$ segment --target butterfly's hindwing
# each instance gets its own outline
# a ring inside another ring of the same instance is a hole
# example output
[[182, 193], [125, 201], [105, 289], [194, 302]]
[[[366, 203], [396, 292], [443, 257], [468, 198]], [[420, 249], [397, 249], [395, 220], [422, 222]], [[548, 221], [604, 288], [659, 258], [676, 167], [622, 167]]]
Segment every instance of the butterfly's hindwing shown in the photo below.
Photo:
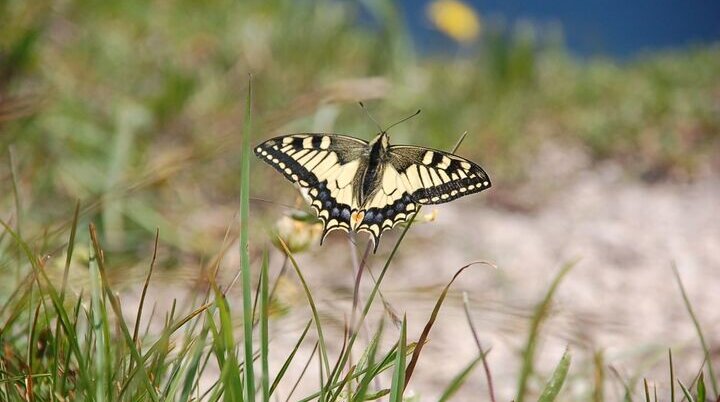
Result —
[[376, 249], [379, 242], [379, 238], [383, 231], [388, 230], [401, 223], [410, 220], [417, 210], [416, 202], [412, 199], [396, 169], [390, 164], [385, 164], [374, 189], [364, 204], [364, 214], [362, 222], [356, 230], [367, 232], [374, 237]]
[[311, 206], [324, 226], [323, 238], [333, 229], [351, 230], [350, 220], [354, 202], [354, 182], [362, 161], [361, 156], [367, 146], [366, 142], [350, 137], [338, 135], [314, 134], [299, 134], [277, 137], [266, 141], [255, 148], [256, 155], [279, 171], [289, 180], [297, 184], [309, 199]]
[[388, 153], [390, 157], [389, 162], [396, 170], [407, 192], [414, 201], [420, 204], [438, 204], [448, 202], [466, 195], [483, 191], [491, 186], [490, 179], [484, 170], [473, 162], [452, 154], [432, 149], [410, 146], [391, 146]]

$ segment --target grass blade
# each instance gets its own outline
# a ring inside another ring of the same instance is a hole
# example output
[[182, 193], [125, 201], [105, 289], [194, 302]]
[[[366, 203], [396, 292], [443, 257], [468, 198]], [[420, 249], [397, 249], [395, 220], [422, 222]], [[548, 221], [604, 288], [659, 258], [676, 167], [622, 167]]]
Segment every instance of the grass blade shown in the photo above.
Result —
[[484, 354], [480, 353], [480, 355], [476, 358], [468, 365], [452, 380], [439, 399], [439, 402], [444, 402], [450, 399], [460, 388], [465, 382], [469, 376], [474, 370], [478, 363], [482, 362], [484, 358]]
[[414, 351], [404, 377], [405, 382], [403, 387], [407, 387], [419, 358], [421, 352], [432, 328], [442, 305], [450, 288], [453, 283], [464, 270], [476, 264], [484, 264], [484, 262], [472, 262], [458, 269], [452, 278], [445, 287], [437, 301], [429, 319], [425, 326], [417, 343], [417, 346]]
[[[219, 346], [218, 355], [223, 358], [219, 362], [222, 367], [221, 380], [223, 385], [226, 398], [231, 401], [242, 401], [244, 396], [243, 393], [243, 386], [237, 358], [234, 340], [233, 327], [229, 305], [225, 297], [218, 288], [214, 285], [216, 301], [220, 318], [220, 328], [217, 334], [219, 338]], [[252, 354], [249, 361], [252, 366]], [[254, 397], [254, 388], [252, 390], [253, 394]]]
[[159, 237], [159, 229], [157, 229], [156, 232], [153, 250], [153, 253], [148, 273], [144, 282], [139, 304], [136, 316], [136, 320], [133, 333], [133, 341], [140, 347], [138, 343], [138, 337], [140, 324], [145, 300], [147, 291], [154, 268], [157, 256], [158, 245]]
[[684, 395], [688, 402], [695, 402], [695, 398], [693, 398], [690, 392], [684, 384], [678, 378], [678, 383]]
[[488, 387], [489, 398], [491, 402], [495, 402], [496, 400], [491, 372], [488, 364], [486, 353], [482, 346], [470, 313], [469, 300], [467, 293], [463, 291], [463, 307], [466, 317], [467, 322], [477, 346], [481, 357]]
[[670, 402], [674, 402], [675, 400], [675, 383], [674, 368], [671, 349], [668, 349], [669, 364], [670, 382]]
[[405, 367], [407, 342], [407, 319], [405, 315], [403, 318], [395, 361], [395, 367], [392, 381], [390, 397], [390, 402], [402, 402], [406, 382], [405, 375], [406, 371]]
[[570, 352], [566, 350], [555, 369], [552, 376], [538, 400], [538, 402], [553, 402], [559, 393], [563, 385], [570, 367], [571, 359]]
[[108, 399], [110, 371], [109, 331], [107, 317], [107, 312], [103, 297], [102, 282], [98, 265], [98, 257], [91, 246], [89, 263], [91, 283], [90, 287], [91, 293], [92, 309], [92, 325], [94, 333], [95, 349], [94, 358], [95, 356], [95, 400], [100, 402]]
[[696, 316], [693, 309], [681, 279], [679, 272], [675, 263], [673, 261], [672, 269], [679, 287], [686, 308], [694, 325], [703, 350], [709, 373], [711, 380], [711, 384], [715, 399], [719, 397], [718, 391], [717, 378], [714, 372], [710, 350], [703, 334], [699, 321]]
[[544, 298], [536, 308], [532, 318], [530, 329], [524, 350], [521, 371], [518, 383], [516, 402], [524, 402], [528, 381], [534, 370], [534, 365], [535, 353], [541, 325], [549, 312], [551, 302], [555, 292], [562, 280], [575, 264], [574, 262], [564, 265], [554, 279]]
[[268, 284], [269, 278], [268, 268], [269, 264], [268, 257], [268, 250], [266, 249], [263, 254], [261, 271], [260, 308], [260, 331], [262, 380], [262, 389], [263, 401], [269, 401], [270, 396], [269, 373], [269, 296], [269, 288]]
[[376, 375], [376, 371], [372, 369], [375, 363], [375, 359], [377, 354], [377, 350], [383, 330], [383, 322], [382, 320], [380, 326], [369, 344], [365, 354], [360, 359], [357, 365], [357, 369], [360, 370], [367, 367], [367, 370], [362, 378], [352, 399], [352, 402], [360, 402], [366, 400], [367, 392], [370, 383]]
[[318, 311], [311, 292], [303, 275], [295, 259], [287, 246], [281, 237], [278, 236], [277, 238], [286, 255], [287, 255], [294, 269], [300, 280], [307, 298], [310, 305], [318, 336], [319, 346], [320, 352], [326, 373], [330, 373], [329, 363], [327, 355], [326, 343], [325, 343]]
[[704, 379], [704, 373], [701, 373], [701, 374], [698, 380], [696, 389], [697, 393], [697, 400], [700, 401], [704, 402], [706, 399], [706, 389]]
[[605, 372], [605, 368], [604, 357], [603, 351], [599, 350], [593, 354], [594, 378], [593, 402], [601, 402], [605, 400], [604, 395]]
[[251, 293], [251, 279], [249, 249], [249, 208], [250, 176], [250, 145], [252, 109], [252, 76], [249, 76], [244, 125], [242, 136], [241, 178], [240, 199], [240, 252], [242, 279], [244, 350], [244, 370], [245, 386], [247, 391], [246, 400], [250, 402], [254, 402], [255, 398], [254, 391], [253, 344], [253, 323]]
[[[308, 359], [295, 383], [292, 388], [285, 402], [290, 402], [293, 392], [294, 393], [305, 374], [318, 348], [319, 343], [316, 342], [312, 351]], [[322, 365], [319, 367], [322, 368]], [[317, 399], [320, 400], [322, 399]]]
[[[63, 276], [59, 299], [63, 304], [65, 299], [65, 295], [70, 266], [72, 261], [79, 217], [80, 205], [79, 200], [76, 204], [71, 225], [71, 230], [66, 252], [66, 258], [63, 272]], [[58, 363], [60, 360], [60, 349], [58, 346], [62, 337], [62, 329], [60, 320], [57, 320], [55, 328], [56, 340], [56, 346], [54, 352], [54, 357], [52, 369], [52, 377], [53, 389], [61, 395], [64, 393], [64, 388], [66, 376], [63, 376], [61, 380], [57, 378], [60, 372]], [[63, 372], [67, 372], [67, 367], [63, 366]]]
[[314, 320], [309, 320], [304, 329], [302, 333], [291, 352], [276, 376], [271, 386], [269, 391], [271, 396], [274, 391], [284, 376], [289, 366], [297, 352], [309, 329], [313, 321]]

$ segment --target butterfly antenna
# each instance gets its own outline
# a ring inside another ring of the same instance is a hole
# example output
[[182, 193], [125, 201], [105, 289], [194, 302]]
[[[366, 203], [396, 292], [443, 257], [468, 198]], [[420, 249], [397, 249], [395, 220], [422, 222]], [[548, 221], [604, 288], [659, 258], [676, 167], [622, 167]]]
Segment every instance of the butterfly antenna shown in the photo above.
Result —
[[371, 121], [377, 126], [381, 133], [383, 130], [379, 123], [375, 120], [366, 107], [362, 101], [358, 102], [360, 106], [365, 112]]
[[411, 115], [404, 118], [394, 123], [389, 126], [384, 130], [381, 131], [385, 132], [389, 130], [389, 129], [406, 121], [420, 114], [421, 112], [421, 110], [419, 108], [416, 112]]

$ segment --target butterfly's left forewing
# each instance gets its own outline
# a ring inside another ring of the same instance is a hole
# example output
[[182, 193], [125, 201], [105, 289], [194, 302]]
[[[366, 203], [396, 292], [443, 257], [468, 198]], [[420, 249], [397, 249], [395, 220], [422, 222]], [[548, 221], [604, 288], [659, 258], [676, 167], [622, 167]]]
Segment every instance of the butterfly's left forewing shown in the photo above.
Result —
[[323, 239], [332, 229], [350, 230], [351, 212], [358, 207], [354, 204], [355, 179], [363, 161], [362, 155], [368, 144], [364, 141], [346, 136], [330, 134], [296, 134], [273, 138], [255, 147], [256, 155], [279, 171], [289, 180], [297, 184], [309, 198], [311, 206], [324, 226]]

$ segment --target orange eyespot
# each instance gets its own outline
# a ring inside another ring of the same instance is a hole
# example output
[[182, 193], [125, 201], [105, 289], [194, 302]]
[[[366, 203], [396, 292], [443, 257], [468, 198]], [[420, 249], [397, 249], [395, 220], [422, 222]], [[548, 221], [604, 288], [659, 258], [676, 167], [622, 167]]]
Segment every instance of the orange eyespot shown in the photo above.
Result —
[[350, 217], [352, 231], [353, 230], [354, 230], [361, 224], [363, 220], [365, 215], [365, 211], [353, 211], [351, 214], [351, 219]]

